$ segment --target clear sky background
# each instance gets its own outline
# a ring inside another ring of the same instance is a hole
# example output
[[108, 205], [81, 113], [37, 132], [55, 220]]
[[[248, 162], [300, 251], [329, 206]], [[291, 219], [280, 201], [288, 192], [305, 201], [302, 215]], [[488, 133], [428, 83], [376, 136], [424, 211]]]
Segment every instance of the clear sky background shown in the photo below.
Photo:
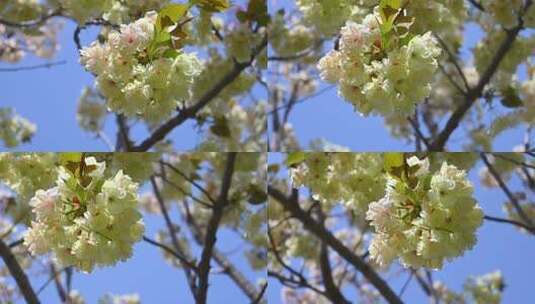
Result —
[[[374, 116], [364, 117], [355, 112], [352, 105], [337, 95], [337, 89], [333, 88], [318, 96], [296, 105], [292, 111], [289, 121], [292, 125], [301, 147], [308, 148], [311, 141], [318, 138], [322, 138], [332, 143], [347, 147], [354, 151], [414, 151], [414, 144], [408, 144], [403, 140], [399, 140], [392, 137], [380, 116]], [[523, 143], [525, 127], [508, 131], [498, 137], [494, 142], [493, 151], [512, 151], [513, 147]], [[482, 37], [483, 33], [480, 28], [473, 24], [469, 24], [465, 30], [464, 37], [465, 41], [461, 51], [463, 59], [470, 59], [471, 50]], [[450, 151], [463, 151], [462, 144], [466, 137], [461, 127], [453, 133], [448, 145]], [[270, 11], [274, 12], [283, 7], [288, 12], [294, 9], [294, 1], [270, 0]], [[496, 106], [490, 112], [489, 117], [501, 113], [501, 106]], [[319, 80], [318, 91], [330, 85]], [[444, 118], [443, 123], [449, 118], [449, 114]]]
[[[483, 226], [477, 231], [478, 239], [476, 246], [462, 257], [457, 258], [450, 263], [446, 263], [443, 269], [439, 271], [433, 271], [434, 280], [439, 280], [443, 282], [454, 291], [462, 291], [462, 285], [468, 276], [486, 274], [497, 270], [501, 270], [507, 286], [503, 294], [503, 304], [527, 303], [527, 299], [531, 299], [533, 291], [533, 258], [535, 254], [535, 241], [533, 237], [519, 232], [516, 228], [510, 225], [484, 221]], [[501, 190], [484, 188], [479, 182], [478, 173], [483, 164], [479, 162], [475, 169], [471, 171], [469, 178], [475, 186], [475, 197], [486, 215], [505, 217], [501, 207], [507, 199]], [[401, 299], [407, 303], [428, 303], [428, 299], [414, 278]], [[281, 298], [281, 286], [276, 279], [269, 279], [268, 300], [270, 304], [282, 303]], [[400, 276], [387, 278], [395, 292], [399, 292], [408, 277], [408, 273]], [[282, 154], [270, 153], [269, 158], [269, 163], [280, 163], [284, 158]], [[515, 179], [509, 184], [513, 191], [520, 188], [519, 180]], [[355, 298], [349, 298], [350, 301], [357, 302]], [[393, 271], [400, 266], [394, 266]], [[287, 174], [285, 171], [280, 174]]]

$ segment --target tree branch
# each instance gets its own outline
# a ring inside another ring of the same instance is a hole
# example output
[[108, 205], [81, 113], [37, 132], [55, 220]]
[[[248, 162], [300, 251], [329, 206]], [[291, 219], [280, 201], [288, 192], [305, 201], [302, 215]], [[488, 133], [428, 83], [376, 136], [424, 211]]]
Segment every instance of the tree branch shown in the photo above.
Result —
[[30, 66], [17, 67], [7, 68], [0, 68], [0, 72], [12, 72], [23, 71], [27, 71], [45, 68], [50, 68], [54, 66], [56, 66], [63, 65], [67, 63], [67, 61], [63, 60], [62, 61], [46, 63], [38, 65]]
[[465, 102], [457, 108], [450, 117], [444, 128], [439, 134], [434, 142], [431, 144], [430, 151], [443, 151], [446, 144], [452, 134], [458, 127], [463, 118], [479, 97], [483, 95], [484, 89], [488, 84], [498, 69], [500, 64], [508, 53], [513, 47], [513, 45], [520, 33], [524, 28], [523, 16], [532, 4], [532, 0], [528, 0], [521, 15], [520, 15], [517, 26], [510, 30], [506, 30], [506, 36], [492, 60], [490, 64], [480, 79], [476, 87], [470, 89], [466, 95]]
[[366, 277], [366, 278], [379, 292], [389, 303], [394, 303], [399, 304], [403, 303], [401, 300], [385, 281], [378, 275], [372, 267], [371, 267], [358, 256], [356, 255], [342, 243], [322, 225], [312, 218], [298, 205], [296, 192], [289, 198], [277, 189], [271, 186], [268, 186], [268, 194], [281, 203], [283, 207], [302, 223], [304, 227], [315, 235], [321, 240], [325, 242], [342, 257], [350, 263]]
[[32, 304], [38, 304], [40, 303], [26, 275], [10, 249], [1, 238], [0, 240], [0, 255], [3, 259], [11, 274], [15, 280], [19, 288], [27, 303]]
[[213, 210], [207, 226], [207, 231], [205, 237], [204, 246], [198, 266], [199, 273], [198, 278], [198, 291], [196, 297], [196, 304], [206, 304], [207, 298], [210, 264], [213, 254], [213, 250], [217, 239], [216, 235], [222, 218], [224, 209], [228, 204], [228, 193], [230, 189], [232, 178], [234, 171], [234, 166], [237, 154], [234, 152], [227, 154], [227, 159], [223, 177], [219, 196]]
[[194, 117], [226, 88], [230, 84], [239, 77], [244, 70], [248, 67], [251, 66], [255, 58], [267, 45], [267, 35], [265, 35], [260, 45], [253, 50], [251, 58], [248, 62], [242, 63], [235, 63], [233, 69], [227, 74], [210, 90], [203, 95], [196, 104], [188, 108], [182, 110], [175, 116], [154, 130], [154, 131], [150, 136], [137, 146], [132, 147], [131, 151], [136, 152], [143, 152], [147, 151], [171, 132], [175, 128], [179, 126], [187, 120]]
[[[261, 293], [259, 293], [254, 285], [250, 282], [247, 279], [226, 257], [223, 253], [221, 253], [214, 245], [213, 252], [213, 257], [219, 266], [224, 269], [224, 271], [249, 298], [253, 303], [257, 299], [262, 299]], [[203, 234], [201, 229], [189, 211], [188, 204], [186, 204], [186, 209], [185, 213], [186, 221], [193, 233], [194, 238], [197, 243], [202, 246], [204, 245], [203, 240], [206, 238]]]
[[352, 303], [345, 298], [336, 285], [333, 278], [332, 273], [331, 265], [329, 259], [328, 247], [326, 243], [322, 241], [321, 245], [320, 256], [319, 260], [321, 274], [325, 288], [325, 293], [331, 302], [335, 304], [348, 304]]
[[501, 223], [513, 224], [511, 225], [517, 226], [526, 230], [530, 233], [534, 235], [535, 235], [535, 229], [521, 222], [516, 221], [508, 219], [496, 217], [485, 215], [484, 218], [486, 220]]
[[490, 173], [497, 182], [502, 190], [506, 195], [520, 217], [525, 223], [531, 227], [535, 227], [533, 223], [529, 217], [525, 213], [517, 199], [505, 183], [499, 174], [490, 162], [487, 157], [485, 153], [480, 153], [481, 158], [487, 167]]
[[43, 25], [45, 22], [52, 18], [57, 16], [61, 16], [62, 12], [58, 8], [58, 10], [51, 12], [50, 14], [41, 16], [39, 19], [32, 21], [25, 22], [21, 23], [17, 22], [13, 22], [6, 20], [0, 19], [0, 24], [11, 27], [20, 28], [29, 28]]
[[[175, 227], [172, 222], [156, 182], [154, 177], [151, 177], [151, 183], [156, 197], [168, 229], [172, 243], [174, 247], [175, 251], [180, 253], [183, 255], [184, 251], [178, 240], [176, 236], [176, 232]], [[192, 270], [197, 270], [194, 268], [192, 269], [187, 266], [189, 265], [184, 263], [180, 260], [182, 266], [188, 282], [189, 287], [193, 295], [197, 294], [196, 293], [196, 288], [194, 283], [194, 279], [192, 275]]]
[[144, 236], [143, 235], [143, 240], [148, 243], [155, 246], [160, 248], [168, 253], [172, 255], [176, 258], [183, 264], [187, 265], [189, 267], [194, 270], [196, 269], [196, 266], [190, 262], [187, 258], [183, 256], [179, 253], [164, 244], [158, 242], [148, 237]]

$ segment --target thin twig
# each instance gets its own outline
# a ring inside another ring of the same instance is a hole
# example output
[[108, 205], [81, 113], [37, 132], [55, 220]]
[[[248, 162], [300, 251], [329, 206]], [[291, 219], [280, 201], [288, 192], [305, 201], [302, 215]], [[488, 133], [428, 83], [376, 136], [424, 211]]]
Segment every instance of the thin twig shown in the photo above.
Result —
[[51, 67], [63, 65], [67, 63], [67, 61], [63, 60], [62, 61], [46, 63], [32, 66], [15, 67], [9, 68], [0, 68], [0, 72], [11, 72], [24, 71], [28, 71], [40, 69], [45, 68], [51, 68]]
[[498, 69], [502, 61], [513, 47], [515, 41], [524, 27], [523, 16], [533, 3], [533, 0], [528, 0], [521, 14], [518, 19], [518, 25], [512, 29], [506, 31], [506, 36], [504, 40], [501, 44], [486, 70], [482, 75], [476, 87], [475, 87], [468, 91], [464, 103], [459, 106], [453, 113], [448, 120], [443, 130], [438, 135], [431, 145], [430, 151], [434, 151], [436, 152], [443, 151], [446, 144], [452, 134], [458, 127], [461, 121], [466, 114], [477, 100], [478, 98], [482, 96], [484, 89], [488, 84]]
[[526, 215], [519, 202], [515, 196], [505, 183], [499, 174], [494, 167], [490, 162], [487, 157], [485, 153], [480, 153], [481, 158], [487, 167], [489, 171], [492, 176], [496, 181], [502, 190], [506, 195], [520, 217], [528, 226], [533, 227], [533, 223], [530, 218]]
[[486, 220], [500, 223], [504, 223], [511, 224], [515, 226], [517, 226], [526, 230], [530, 233], [534, 235], [535, 235], [535, 229], [521, 222], [509, 219], [502, 218], [485, 215], [484, 218]]
[[188, 260], [188, 259], [166, 245], [158, 242], [146, 236], [143, 236], [143, 240], [148, 243], [162, 249], [176, 258], [183, 264], [187, 265], [189, 267], [193, 270], [196, 270], [196, 266]]

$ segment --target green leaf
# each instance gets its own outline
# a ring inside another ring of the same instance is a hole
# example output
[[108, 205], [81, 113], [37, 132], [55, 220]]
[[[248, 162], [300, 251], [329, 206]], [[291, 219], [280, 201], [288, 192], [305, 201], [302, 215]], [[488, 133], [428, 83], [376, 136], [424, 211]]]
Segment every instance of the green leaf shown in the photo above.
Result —
[[228, 121], [225, 117], [221, 116], [215, 118], [215, 123], [210, 127], [210, 131], [215, 135], [220, 137], [227, 138], [231, 136], [231, 131], [228, 125]]
[[250, 184], [248, 187], [248, 202], [253, 205], [258, 205], [262, 204], [266, 202], [268, 198], [267, 192], [262, 188], [255, 184]]
[[64, 165], [70, 162], [74, 162], [79, 163], [82, 158], [82, 155], [84, 155], [80, 152], [69, 152], [67, 153], [60, 153], [59, 156], [59, 163], [62, 165]]
[[[247, 10], [247, 14], [249, 17], [248, 19], [251, 21], [256, 22], [261, 26], [267, 26], [270, 20], [270, 17], [268, 13], [267, 5], [267, 1], [263, 0], [250, 0], [248, 6]], [[237, 16], [238, 18], [239, 20], [239, 16]]]
[[523, 103], [517, 91], [514, 87], [510, 86], [508, 87], [502, 91], [502, 96], [501, 103], [504, 107], [511, 108], [518, 108], [523, 106]]
[[306, 159], [306, 153], [304, 152], [293, 152], [289, 153], [287, 158], [286, 160], [286, 164], [289, 168], [290, 167], [294, 166], [302, 162]]
[[155, 36], [153, 41], [156, 43], [160, 43], [170, 41], [171, 39], [171, 35], [169, 32], [165, 31], [159, 31]]
[[181, 52], [174, 49], [168, 49], [163, 52], [162, 57], [167, 58], [169, 58], [173, 59], [177, 57]]
[[178, 22], [178, 21], [188, 13], [189, 7], [187, 4], [171, 4], [166, 6], [159, 11], [156, 23], [156, 28], [160, 30], [168, 26]]
[[383, 8], [389, 6], [394, 9], [396, 9], [396, 10], [401, 8], [401, 0], [381, 0], [379, 6], [380, 4], [380, 8]]
[[404, 163], [404, 157], [403, 153], [393, 152], [391, 153], [385, 153], [384, 156], [384, 168], [386, 172], [392, 172], [392, 170], [396, 168], [403, 167]]
[[214, 13], [221, 12], [229, 8], [230, 6], [230, 1], [228, 0], [191, 0], [190, 3], [196, 5], [202, 9], [206, 11]]
[[236, 15], [237, 19], [242, 23], [244, 23], [248, 21], [250, 19], [248, 13], [244, 11], [241, 10], [236, 13]]

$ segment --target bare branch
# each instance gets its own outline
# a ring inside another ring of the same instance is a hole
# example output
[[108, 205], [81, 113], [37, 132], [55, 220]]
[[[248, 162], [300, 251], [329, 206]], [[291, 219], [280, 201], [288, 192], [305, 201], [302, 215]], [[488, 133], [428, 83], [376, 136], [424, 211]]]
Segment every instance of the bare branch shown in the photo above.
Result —
[[13, 22], [6, 20], [0, 19], [0, 24], [7, 26], [19, 28], [28, 28], [40, 26], [44, 24], [45, 22], [54, 17], [61, 16], [61, 10], [56, 10], [47, 15], [42, 15], [39, 19], [32, 21], [20, 23], [18, 22]]
[[351, 304], [343, 295], [338, 287], [335, 283], [332, 275], [332, 271], [329, 259], [328, 247], [326, 243], [322, 241], [320, 253], [320, 268], [322, 277], [326, 292], [325, 293], [331, 302], [335, 304], [344, 304], [342, 303]]
[[193, 270], [195, 270], [196, 266], [192, 263], [188, 259], [164, 244], [158, 242], [146, 236], [143, 236], [143, 240], [148, 243], [162, 249], [176, 258], [183, 264], [187, 265], [189, 267]]
[[32, 304], [38, 304], [40, 303], [26, 275], [10, 249], [1, 238], [0, 240], [0, 255], [4, 261], [8, 269], [15, 280], [19, 288], [27, 303]]
[[490, 64], [480, 79], [476, 87], [469, 90], [466, 95], [464, 103], [457, 108], [450, 117], [444, 128], [439, 134], [434, 142], [431, 144], [430, 151], [443, 151], [445, 146], [451, 135], [458, 127], [462, 119], [477, 100], [477, 99], [483, 95], [484, 88], [486, 87], [498, 69], [501, 63], [505, 57], [513, 47], [515, 41], [524, 27], [523, 16], [528, 9], [533, 4], [532, 0], [527, 0], [526, 4], [523, 11], [520, 16], [518, 21], [518, 25], [511, 29], [506, 31], [506, 37], [499, 47]]
[[[172, 243], [174, 247], [175, 251], [181, 253], [182, 256], [184, 256], [184, 251], [177, 238], [175, 226], [172, 222], [156, 182], [154, 177], [151, 177], [151, 183], [156, 197], [168, 229]], [[196, 293], [196, 289], [192, 272], [196, 268], [190, 269], [187, 264], [181, 262], [182, 266], [188, 282], [189, 287], [193, 295], [197, 294]]]
[[535, 235], [535, 229], [521, 222], [516, 221], [508, 219], [496, 217], [485, 215], [484, 218], [485, 220], [501, 223], [505, 223], [517, 226], [526, 230], [530, 233], [534, 235]]
[[35, 70], [45, 68], [51, 68], [51, 67], [63, 65], [67, 63], [67, 61], [63, 60], [62, 61], [46, 63], [38, 65], [30, 66], [19, 67], [5, 68], [0, 68], [0, 72], [9, 72], [26, 71]]
[[227, 159], [223, 177], [219, 196], [213, 210], [207, 226], [207, 231], [205, 236], [204, 247], [201, 255], [201, 259], [198, 265], [199, 272], [198, 281], [198, 292], [196, 296], [196, 304], [205, 304], [207, 300], [208, 284], [209, 278], [210, 264], [213, 254], [213, 250], [217, 239], [216, 235], [222, 218], [224, 209], [228, 204], [228, 193], [230, 189], [232, 178], [234, 171], [234, 166], [237, 154], [234, 152], [227, 154]]
[[375, 287], [388, 302], [399, 304], [403, 303], [401, 300], [385, 281], [378, 275], [372, 267], [371, 267], [358, 256], [356, 255], [342, 243], [323, 226], [316, 221], [299, 206], [297, 200], [297, 193], [295, 193], [289, 198], [277, 189], [271, 186], [268, 186], [268, 194], [281, 203], [283, 207], [302, 223], [306, 229], [313, 233], [317, 237], [328, 244], [328, 245], [342, 257], [350, 263], [365, 276], [368, 281], [375, 286]]
[[490, 173], [497, 182], [502, 190], [506, 195], [520, 217], [525, 223], [531, 227], [535, 227], [533, 223], [529, 217], [525, 213], [517, 199], [505, 183], [499, 174], [494, 167], [490, 162], [487, 157], [485, 153], [480, 153], [481, 158], [487, 167]]
[[[213, 258], [217, 263], [224, 271], [236, 284], [253, 302], [257, 299], [262, 298], [256, 288], [252, 283], [248, 281], [246, 277], [229, 261], [224, 254], [219, 251], [215, 245], [213, 251]], [[192, 230], [195, 241], [200, 245], [203, 246], [204, 244], [205, 235], [202, 233], [201, 228], [197, 223], [194, 218], [190, 212], [187, 204], [185, 204], [185, 213], [186, 221], [189, 225], [190, 229]]]

